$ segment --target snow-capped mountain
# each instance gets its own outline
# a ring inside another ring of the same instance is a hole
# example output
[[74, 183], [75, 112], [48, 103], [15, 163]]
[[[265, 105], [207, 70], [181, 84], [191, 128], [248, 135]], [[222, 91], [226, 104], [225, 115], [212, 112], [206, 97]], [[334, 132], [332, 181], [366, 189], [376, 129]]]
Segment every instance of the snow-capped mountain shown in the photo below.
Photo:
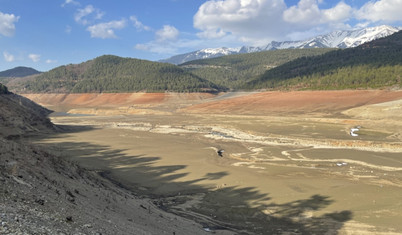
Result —
[[355, 47], [367, 42], [390, 35], [402, 29], [402, 27], [395, 27], [384, 25], [383, 26], [373, 27], [355, 30], [334, 31], [328, 34], [322, 35], [305, 40], [295, 41], [289, 41], [279, 42], [273, 41], [267, 45], [262, 47], [258, 47], [244, 46], [240, 48], [228, 48], [224, 47], [220, 48], [214, 48], [204, 49], [184, 54], [177, 55], [161, 61], [159, 62], [165, 62], [175, 64], [180, 64], [188, 61], [200, 59], [212, 58], [227, 55], [235, 54], [256, 52], [269, 50], [286, 49], [315, 48], [346, 48]]
[[238, 54], [240, 49], [241, 48], [229, 48], [224, 47], [220, 48], [211, 48], [203, 49], [196, 51], [184, 54], [177, 55], [164, 60], [160, 60], [160, 62], [163, 62], [175, 64], [180, 64], [185, 63], [185, 62], [194, 60], [212, 58], [217, 57], [234, 54]]

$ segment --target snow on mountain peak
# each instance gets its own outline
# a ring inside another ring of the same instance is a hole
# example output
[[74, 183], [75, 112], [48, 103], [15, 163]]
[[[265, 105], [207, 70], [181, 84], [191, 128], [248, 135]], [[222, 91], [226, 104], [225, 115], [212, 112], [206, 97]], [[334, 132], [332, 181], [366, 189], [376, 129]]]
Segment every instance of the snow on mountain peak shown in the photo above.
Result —
[[233, 52], [237, 52], [240, 50], [237, 48], [229, 48], [224, 47], [220, 48], [211, 48], [203, 49], [199, 50], [199, 52], [209, 54], [222, 54], [226, 55], [233, 54]]
[[224, 47], [218, 48], [209, 48], [196, 51], [171, 57], [161, 61], [164, 62], [178, 64], [193, 60], [210, 58], [234, 54], [257, 52], [261, 51], [281, 49], [315, 48], [346, 48], [355, 47], [367, 42], [380, 38], [385, 37], [402, 30], [402, 27], [394, 27], [386, 25], [379, 26], [352, 30], [335, 31], [324, 35], [320, 35], [306, 40], [277, 42], [273, 41], [265, 46], [261, 47], [244, 46], [240, 48], [228, 48]]

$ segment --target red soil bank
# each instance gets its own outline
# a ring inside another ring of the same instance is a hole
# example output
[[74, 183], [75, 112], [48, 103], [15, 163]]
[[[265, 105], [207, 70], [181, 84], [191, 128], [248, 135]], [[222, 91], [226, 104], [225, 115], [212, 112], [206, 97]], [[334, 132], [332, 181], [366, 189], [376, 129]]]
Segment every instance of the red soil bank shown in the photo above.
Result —
[[339, 112], [351, 108], [369, 104], [373, 104], [402, 99], [402, 91], [370, 90], [346, 90], [342, 91], [299, 91], [281, 92], [277, 91], [271, 92], [265, 92], [219, 101], [205, 103], [196, 105], [183, 109], [182, 112], [199, 113], [203, 113], [240, 114], [251, 114], [255, 115], [262, 114], [285, 113], [294, 113], [296, 114], [318, 112], [322, 113], [331, 112]]

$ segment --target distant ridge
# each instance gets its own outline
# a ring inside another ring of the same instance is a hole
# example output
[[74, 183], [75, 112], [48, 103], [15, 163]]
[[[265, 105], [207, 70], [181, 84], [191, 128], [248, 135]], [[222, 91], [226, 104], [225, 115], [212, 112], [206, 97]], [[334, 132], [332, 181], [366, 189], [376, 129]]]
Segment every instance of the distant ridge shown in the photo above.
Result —
[[219, 57], [228, 55], [239, 54], [239, 52], [240, 48], [229, 48], [223, 47], [221, 48], [212, 48], [204, 49], [187, 53], [174, 56], [171, 57], [167, 59], [161, 60], [159, 61], [162, 62], [169, 63], [178, 65], [190, 61], [202, 59], [206, 59]]
[[224, 86], [234, 90], [241, 88], [243, 84], [264, 73], [266, 70], [274, 68], [280, 65], [298, 58], [320, 55], [338, 49], [328, 48], [311, 48], [307, 49], [300, 49], [296, 50], [292, 49], [288, 49], [264, 51], [251, 53], [237, 54], [206, 59], [190, 61], [178, 66], [200, 77], [210, 81], [216, 84]]
[[255, 79], [245, 84], [243, 88], [254, 90], [255, 89], [318, 89], [322, 90], [333, 89], [360, 89], [393, 87], [399, 90], [402, 86], [402, 30], [389, 36], [377, 39], [363, 44], [357, 47], [340, 50], [336, 50], [317, 56], [299, 58], [266, 71], [266, 72]]
[[24, 77], [33, 75], [42, 73], [30, 67], [24, 67], [20, 66], [12, 69], [7, 70], [0, 72], [0, 77]]
[[335, 31], [328, 34], [317, 36], [306, 40], [277, 42], [273, 41], [265, 46], [259, 47], [245, 46], [238, 48], [229, 48], [225, 47], [219, 48], [209, 48], [174, 56], [160, 61], [161, 62], [176, 64], [181, 64], [192, 60], [212, 58], [228, 55], [237, 54], [266, 51], [268, 50], [287, 49], [316, 48], [352, 48], [373, 40], [391, 35], [402, 29], [402, 27], [395, 27], [384, 25], [381, 26], [352, 30]]

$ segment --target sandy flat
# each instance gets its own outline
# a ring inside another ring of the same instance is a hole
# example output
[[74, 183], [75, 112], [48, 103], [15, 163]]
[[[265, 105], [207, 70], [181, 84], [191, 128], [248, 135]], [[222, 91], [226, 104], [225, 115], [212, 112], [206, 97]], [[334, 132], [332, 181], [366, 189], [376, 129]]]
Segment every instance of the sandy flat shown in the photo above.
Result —
[[[36, 141], [46, 146], [57, 154], [79, 162], [83, 166], [105, 172], [108, 177], [119, 182], [134, 191], [155, 198], [155, 204], [168, 211], [215, 226], [233, 226], [240, 230], [258, 233], [279, 233], [283, 232], [327, 234], [351, 234], [355, 231], [371, 234], [396, 234], [402, 232], [400, 221], [402, 217], [402, 146], [401, 141], [402, 125], [397, 116], [390, 115], [386, 123], [373, 112], [365, 116], [342, 112], [372, 105], [387, 104], [387, 110], [400, 110], [401, 91], [304, 91], [300, 92], [268, 92], [243, 95], [222, 99], [212, 96], [200, 96], [180, 102], [186, 95], [176, 95], [166, 99], [141, 103], [145, 109], [168, 112], [170, 115], [150, 112], [136, 115], [125, 113], [91, 116], [56, 116], [51, 119], [56, 123], [84, 127], [53, 136], [47, 136]], [[137, 105], [134, 100], [123, 100], [108, 108], [117, 110], [123, 106]], [[350, 136], [349, 129], [360, 125], [359, 137]], [[77, 108], [94, 108], [95, 101], [90, 105], [83, 105]], [[224, 149], [223, 158], [216, 153], [219, 149]], [[43, 105], [48, 98], [42, 96]]]

